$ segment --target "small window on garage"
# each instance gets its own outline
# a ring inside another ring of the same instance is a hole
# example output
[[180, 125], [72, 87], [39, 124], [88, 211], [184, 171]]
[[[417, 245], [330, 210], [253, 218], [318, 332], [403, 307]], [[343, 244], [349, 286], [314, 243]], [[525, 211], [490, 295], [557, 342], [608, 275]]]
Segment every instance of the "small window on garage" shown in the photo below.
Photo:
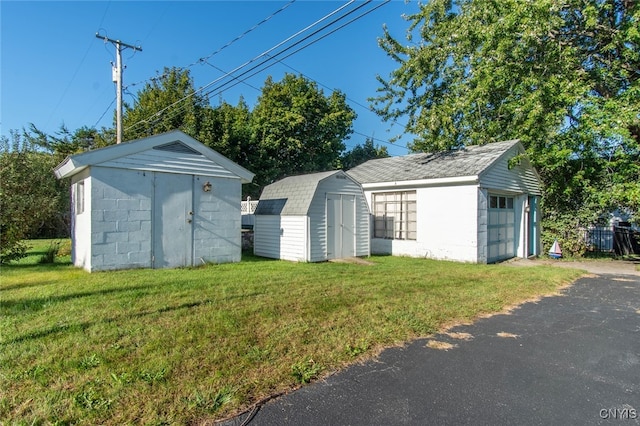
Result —
[[76, 201], [75, 210], [76, 215], [83, 214], [85, 207], [85, 185], [84, 181], [81, 181], [76, 184], [76, 188], [75, 201]]
[[489, 208], [494, 209], [514, 209], [514, 198], [507, 196], [501, 196], [491, 195], [489, 198]]

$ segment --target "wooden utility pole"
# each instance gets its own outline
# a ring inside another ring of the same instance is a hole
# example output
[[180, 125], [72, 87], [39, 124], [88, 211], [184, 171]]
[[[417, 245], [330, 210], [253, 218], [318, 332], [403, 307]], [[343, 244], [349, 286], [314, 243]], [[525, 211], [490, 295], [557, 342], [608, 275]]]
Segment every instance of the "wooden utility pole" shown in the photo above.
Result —
[[116, 48], [116, 64], [112, 66], [112, 70], [113, 80], [116, 84], [116, 101], [117, 105], [116, 110], [116, 143], [119, 144], [122, 142], [122, 137], [123, 133], [122, 126], [122, 63], [121, 53], [123, 49], [130, 48], [136, 51], [142, 51], [141, 46], [136, 46], [125, 43], [118, 40], [114, 40], [96, 33], [96, 38], [102, 39], [106, 42], [110, 42], [114, 44]]

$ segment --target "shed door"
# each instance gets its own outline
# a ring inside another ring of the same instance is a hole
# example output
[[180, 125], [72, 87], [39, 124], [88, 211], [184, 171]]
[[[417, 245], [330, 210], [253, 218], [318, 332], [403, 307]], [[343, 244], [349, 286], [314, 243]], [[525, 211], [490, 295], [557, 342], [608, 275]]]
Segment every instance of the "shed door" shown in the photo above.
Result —
[[327, 194], [327, 259], [334, 259], [355, 256], [355, 196], [342, 194]]
[[514, 198], [509, 196], [495, 195], [489, 194], [488, 225], [488, 256], [487, 261], [491, 263], [502, 260], [511, 258], [515, 256], [515, 219]]
[[152, 239], [153, 251], [153, 268], [169, 268], [193, 265], [193, 231], [192, 227], [193, 217], [193, 176], [185, 175], [161, 173], [155, 173], [153, 229]]

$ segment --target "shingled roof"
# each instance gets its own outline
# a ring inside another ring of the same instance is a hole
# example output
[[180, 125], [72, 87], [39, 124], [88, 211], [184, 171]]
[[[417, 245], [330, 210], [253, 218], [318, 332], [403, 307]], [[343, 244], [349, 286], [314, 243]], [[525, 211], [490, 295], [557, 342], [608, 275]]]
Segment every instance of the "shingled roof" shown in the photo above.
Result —
[[370, 160], [348, 171], [349, 175], [361, 184], [372, 183], [407, 181], [470, 176], [477, 176], [485, 170], [496, 161], [507, 151], [519, 143], [518, 139], [481, 145], [469, 146], [459, 150], [446, 151], [435, 153], [424, 153]]
[[303, 216], [307, 214], [313, 197], [320, 182], [325, 179], [336, 174], [344, 174], [344, 172], [339, 170], [322, 172], [297, 176], [286, 177], [265, 187], [260, 197], [260, 199], [255, 211], [255, 215], [286, 215]]

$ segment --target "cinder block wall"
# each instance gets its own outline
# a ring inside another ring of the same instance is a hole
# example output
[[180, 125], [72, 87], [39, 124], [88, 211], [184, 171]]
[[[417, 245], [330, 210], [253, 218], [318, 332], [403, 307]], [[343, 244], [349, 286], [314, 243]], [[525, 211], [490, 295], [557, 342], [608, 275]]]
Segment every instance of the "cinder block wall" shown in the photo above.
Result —
[[[196, 176], [194, 180], [194, 204], [195, 208], [194, 227], [194, 264], [239, 262], [241, 258], [241, 183], [239, 179], [221, 178], [215, 178], [203, 176]], [[213, 185], [210, 192], [204, 192], [202, 188], [207, 181]]]
[[91, 197], [92, 201], [91, 210], [92, 220], [91, 239], [92, 245], [90, 270], [106, 270], [151, 267], [151, 230], [153, 183], [153, 174], [149, 172], [96, 167], [91, 171]]

